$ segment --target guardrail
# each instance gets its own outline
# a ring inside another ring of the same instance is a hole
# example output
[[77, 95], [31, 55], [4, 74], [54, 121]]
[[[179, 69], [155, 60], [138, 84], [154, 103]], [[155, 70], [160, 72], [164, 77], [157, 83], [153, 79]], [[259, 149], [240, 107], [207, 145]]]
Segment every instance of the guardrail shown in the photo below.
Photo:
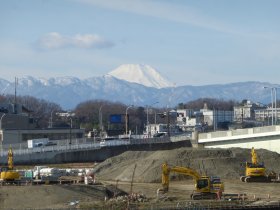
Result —
[[31, 148], [27, 148], [27, 144], [2, 145], [2, 148], [0, 148], [0, 157], [7, 156], [8, 150], [11, 145], [14, 155], [19, 155], [37, 153], [52, 152], [65, 151], [97, 149], [97, 150], [103, 147], [110, 147], [122, 145], [143, 144], [149, 144], [164, 143], [176, 141], [181, 141], [189, 139], [189, 136], [185, 135], [180, 135], [173, 137], [166, 137], [168, 136], [162, 137], [152, 138], [136, 139], [130, 138], [132, 139], [127, 139], [123, 140], [119, 139], [105, 141], [106, 144], [94, 141], [88, 142], [87, 143], [87, 139], [71, 139], [71, 145], [69, 139], [56, 141], [57, 145], [48, 146], [44, 146]]
[[201, 140], [207, 139], [220, 138], [225, 137], [223, 138], [237, 137], [243, 135], [251, 135], [255, 134], [256, 135], [265, 133], [276, 132], [280, 131], [280, 126], [265, 126], [263, 127], [259, 127], [243, 129], [230, 130], [226, 131], [221, 131], [205, 133], [200, 133], [198, 139]]

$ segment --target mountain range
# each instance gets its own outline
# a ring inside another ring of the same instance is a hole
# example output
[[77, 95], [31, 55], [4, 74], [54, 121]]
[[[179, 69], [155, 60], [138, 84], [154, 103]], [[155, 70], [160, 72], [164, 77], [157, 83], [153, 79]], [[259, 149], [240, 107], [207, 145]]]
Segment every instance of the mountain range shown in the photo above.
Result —
[[[114, 102], [120, 102], [128, 105], [133, 104], [137, 106], [147, 106], [159, 102], [157, 107], [172, 107], [180, 103], [185, 103], [200, 98], [214, 98], [226, 100], [234, 100], [239, 101], [246, 99], [256, 102], [266, 103], [270, 103], [270, 91], [263, 88], [266, 86], [275, 86], [275, 84], [253, 81], [224, 84], [197, 86], [188, 85], [176, 87], [170, 82], [161, 76], [156, 70], [149, 66], [145, 65], [126, 64], [119, 67], [106, 75], [84, 79], [80, 79], [75, 77], [59, 77], [46, 79], [42, 78], [36, 78], [29, 76], [18, 78], [17, 95], [27, 95], [53, 102], [58, 104], [65, 109], [72, 109], [81, 102], [98, 99], [99, 100], [106, 100]], [[0, 78], [0, 94], [14, 94], [15, 83]]]

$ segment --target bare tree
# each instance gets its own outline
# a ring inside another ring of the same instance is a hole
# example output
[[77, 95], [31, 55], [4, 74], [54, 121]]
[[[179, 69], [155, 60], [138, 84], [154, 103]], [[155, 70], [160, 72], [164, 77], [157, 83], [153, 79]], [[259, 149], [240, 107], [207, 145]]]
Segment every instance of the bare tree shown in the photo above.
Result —
[[229, 110], [233, 110], [234, 105], [238, 104], [237, 103], [237, 102], [232, 100], [226, 101], [220, 99], [210, 98], [202, 98], [192, 101], [189, 102], [185, 104], [182, 103], [178, 104], [178, 107], [183, 108], [181, 107], [188, 109], [200, 109], [204, 108], [205, 103], [206, 104], [209, 110], [210, 109]]
[[[56, 111], [62, 110], [60, 106], [59, 105], [42, 99], [38, 99], [34, 97], [30, 96], [17, 96], [17, 103], [21, 104], [27, 109], [30, 111], [30, 117], [33, 117], [37, 123], [37, 126], [41, 128], [47, 127], [49, 123], [50, 115], [51, 117], [51, 112], [55, 110]], [[6, 95], [8, 96], [5, 96], [5, 102], [14, 102], [14, 96], [10, 95]]]

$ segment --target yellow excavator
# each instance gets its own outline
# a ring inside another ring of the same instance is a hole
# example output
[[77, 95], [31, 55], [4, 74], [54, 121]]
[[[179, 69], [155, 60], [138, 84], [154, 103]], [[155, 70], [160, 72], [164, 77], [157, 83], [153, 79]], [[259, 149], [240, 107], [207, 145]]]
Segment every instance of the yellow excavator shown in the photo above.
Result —
[[20, 179], [20, 174], [16, 171], [14, 170], [13, 161], [13, 152], [11, 146], [8, 151], [8, 166], [6, 167], [1, 167], [1, 171], [0, 176], [1, 180], [6, 181], [19, 181]]
[[243, 182], [269, 182], [276, 177], [276, 173], [272, 172], [268, 175], [266, 175], [266, 169], [263, 163], [259, 163], [258, 160], [257, 154], [254, 148], [255, 147], [252, 147], [251, 152], [251, 162], [246, 162], [245, 167], [245, 176], [241, 176], [240, 179]]
[[207, 176], [202, 176], [197, 172], [194, 170], [190, 168], [175, 166], [170, 167], [167, 163], [163, 163], [165, 164], [162, 164], [162, 189], [159, 189], [160, 192], [164, 193], [168, 192], [169, 188], [169, 176], [170, 172], [173, 172], [193, 177], [195, 182], [195, 189], [191, 195], [191, 199], [195, 200], [208, 199], [217, 199], [221, 197], [223, 192], [224, 192], [224, 185], [221, 181], [220, 177], [215, 176], [211, 177]]

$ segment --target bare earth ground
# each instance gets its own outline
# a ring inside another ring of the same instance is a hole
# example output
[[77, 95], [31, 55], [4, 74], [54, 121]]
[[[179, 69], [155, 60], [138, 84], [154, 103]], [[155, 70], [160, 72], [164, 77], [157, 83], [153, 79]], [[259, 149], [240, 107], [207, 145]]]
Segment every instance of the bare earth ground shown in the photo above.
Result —
[[[161, 178], [161, 164], [166, 160], [169, 164], [195, 168], [200, 174], [215, 175], [220, 175], [225, 184], [225, 194], [246, 194], [249, 200], [259, 200], [261, 205], [265, 203], [275, 201], [280, 203], [280, 183], [243, 183], [239, 180], [239, 176], [244, 174], [244, 161], [250, 161], [250, 150], [240, 149], [201, 149], [179, 148], [179, 149], [160, 151], [128, 151], [118, 156], [110, 158], [103, 162], [96, 165], [94, 163], [58, 165], [61, 167], [94, 167], [97, 181], [101, 184], [88, 186], [84, 185], [43, 185], [21, 186], [0, 186], [0, 209], [67, 209], [71, 208], [108, 209], [125, 209], [126, 204], [124, 199], [108, 199], [114, 195], [122, 195], [121, 190], [128, 193], [132, 192], [144, 196], [144, 202], [139, 202], [137, 205], [139, 209], [155, 209], [158, 207], [175, 207], [184, 203], [195, 203], [189, 199], [191, 194], [194, 189], [194, 183], [190, 177], [181, 176], [177, 174], [171, 174], [171, 179], [169, 191], [165, 196], [158, 199], [156, 192], [161, 186], [160, 182]], [[269, 172], [273, 170], [278, 173], [280, 172], [280, 154], [271, 152], [264, 150], [257, 150], [260, 161], [264, 162]], [[124, 203], [122, 206], [117, 203]], [[227, 203], [233, 202], [228, 200]]]
[[[105, 197], [107, 196], [105, 188], [101, 185], [91, 186], [69, 185], [34, 185], [32, 186], [4, 186], [0, 187], [0, 209], [66, 209], [71, 207], [88, 208], [109, 207], [111, 205], [109, 200], [105, 201]], [[151, 206], [156, 207], [174, 207], [181, 203], [194, 202], [190, 200], [190, 195], [194, 188], [193, 180], [187, 180], [185, 181], [175, 181], [170, 184], [170, 189], [166, 196], [170, 199], [164, 200], [158, 200], [156, 193], [157, 189], [162, 186], [158, 183], [133, 183], [132, 188], [132, 192], [142, 194], [147, 198], [147, 202], [139, 203], [139, 208], [150, 208]], [[234, 193], [247, 194], [248, 199], [260, 199], [264, 202], [272, 201], [276, 201], [280, 202], [280, 183], [242, 183], [238, 180], [226, 180], [225, 183], [226, 188], [225, 193], [230, 194]], [[131, 186], [131, 182], [118, 182], [116, 187], [130, 194]], [[108, 181], [104, 181], [103, 184], [116, 186], [116, 182]], [[71, 202], [76, 202], [76, 201], [80, 202], [76, 205], [71, 205]]]

